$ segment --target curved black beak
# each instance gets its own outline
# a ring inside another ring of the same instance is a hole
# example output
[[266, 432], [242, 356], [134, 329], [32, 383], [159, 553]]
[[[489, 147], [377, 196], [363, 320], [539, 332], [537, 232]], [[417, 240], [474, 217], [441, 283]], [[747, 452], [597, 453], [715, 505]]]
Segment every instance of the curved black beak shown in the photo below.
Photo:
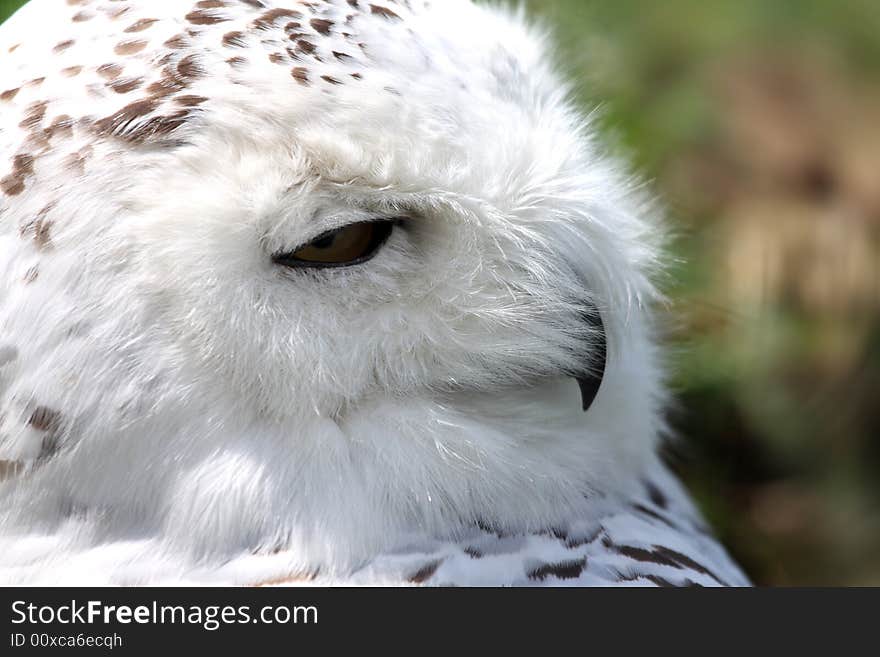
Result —
[[607, 337], [605, 327], [600, 314], [598, 310], [594, 309], [585, 315], [586, 320], [599, 336], [599, 340], [596, 346], [596, 356], [589, 370], [590, 374], [577, 378], [582, 397], [583, 411], [587, 412], [594, 402], [603, 381], [607, 360]]

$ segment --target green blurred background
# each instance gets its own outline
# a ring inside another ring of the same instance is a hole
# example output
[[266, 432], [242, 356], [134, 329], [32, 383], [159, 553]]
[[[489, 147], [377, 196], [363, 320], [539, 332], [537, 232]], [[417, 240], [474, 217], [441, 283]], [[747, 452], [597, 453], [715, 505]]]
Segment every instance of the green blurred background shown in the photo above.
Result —
[[[525, 7], [551, 29], [559, 43], [558, 58], [586, 109], [601, 108], [604, 131], [650, 181], [666, 205], [677, 237], [670, 281], [669, 338], [675, 349], [674, 383], [680, 404], [669, 415], [681, 438], [669, 457], [696, 495], [718, 534], [757, 583], [775, 585], [880, 585], [880, 4], [871, 0], [528, 0]], [[0, 21], [22, 3], [17, 0], [0, 0]]]

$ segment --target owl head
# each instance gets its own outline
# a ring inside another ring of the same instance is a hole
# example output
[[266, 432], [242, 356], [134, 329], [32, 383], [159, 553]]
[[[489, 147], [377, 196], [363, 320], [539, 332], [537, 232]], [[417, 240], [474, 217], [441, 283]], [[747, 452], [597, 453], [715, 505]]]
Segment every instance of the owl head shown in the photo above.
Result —
[[[75, 42], [50, 57], [43, 39], [21, 43], [3, 67], [0, 86], [21, 89], [3, 115], [0, 142], [8, 174], [1, 199], [3, 276], [2, 459], [29, 465], [2, 486], [15, 502], [5, 521], [42, 526], [82, 518], [75, 540], [145, 531], [200, 554], [283, 545], [344, 562], [416, 527], [449, 531], [486, 518], [499, 525], [539, 527], [602, 491], [621, 490], [654, 454], [661, 388], [650, 315], [662, 235], [649, 202], [601, 143], [554, 70], [545, 37], [518, 15], [460, 0], [438, 2], [349, 0], [223, 3], [203, 8], [169, 1], [136, 3], [128, 15], [115, 18], [98, 2], [92, 22], [58, 18], [51, 29]], [[0, 31], [1, 52], [6, 52], [46, 2], [33, 2]], [[38, 75], [46, 78], [39, 88], [23, 84]]]

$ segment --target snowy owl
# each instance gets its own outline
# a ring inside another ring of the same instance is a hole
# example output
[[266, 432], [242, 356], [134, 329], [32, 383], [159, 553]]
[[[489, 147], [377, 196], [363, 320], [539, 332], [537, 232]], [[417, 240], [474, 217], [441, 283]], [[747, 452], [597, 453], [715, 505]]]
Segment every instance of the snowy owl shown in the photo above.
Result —
[[647, 585], [744, 585], [748, 581], [708, 530], [683, 489], [656, 454], [663, 438], [664, 368], [652, 317], [664, 235], [650, 200], [602, 147], [551, 65], [545, 39], [518, 13], [457, 0], [33, 0], [0, 28], [0, 267], [0, 582], [34, 584], [94, 584]]

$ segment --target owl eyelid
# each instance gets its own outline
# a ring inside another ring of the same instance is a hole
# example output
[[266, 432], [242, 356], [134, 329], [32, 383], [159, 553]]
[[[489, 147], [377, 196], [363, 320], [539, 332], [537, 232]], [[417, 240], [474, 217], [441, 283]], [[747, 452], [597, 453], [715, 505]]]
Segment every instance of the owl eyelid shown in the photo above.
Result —
[[[301, 245], [290, 251], [273, 255], [272, 260], [274, 264], [294, 269], [335, 269], [355, 266], [372, 260], [387, 242], [394, 228], [405, 221], [405, 216], [385, 219], [378, 219], [347, 224], [324, 232], [315, 237], [307, 243]], [[298, 259], [295, 254], [305, 248], [330, 236], [349, 228], [366, 224], [376, 224], [378, 228], [368, 249], [359, 257], [345, 262], [326, 262]]]

